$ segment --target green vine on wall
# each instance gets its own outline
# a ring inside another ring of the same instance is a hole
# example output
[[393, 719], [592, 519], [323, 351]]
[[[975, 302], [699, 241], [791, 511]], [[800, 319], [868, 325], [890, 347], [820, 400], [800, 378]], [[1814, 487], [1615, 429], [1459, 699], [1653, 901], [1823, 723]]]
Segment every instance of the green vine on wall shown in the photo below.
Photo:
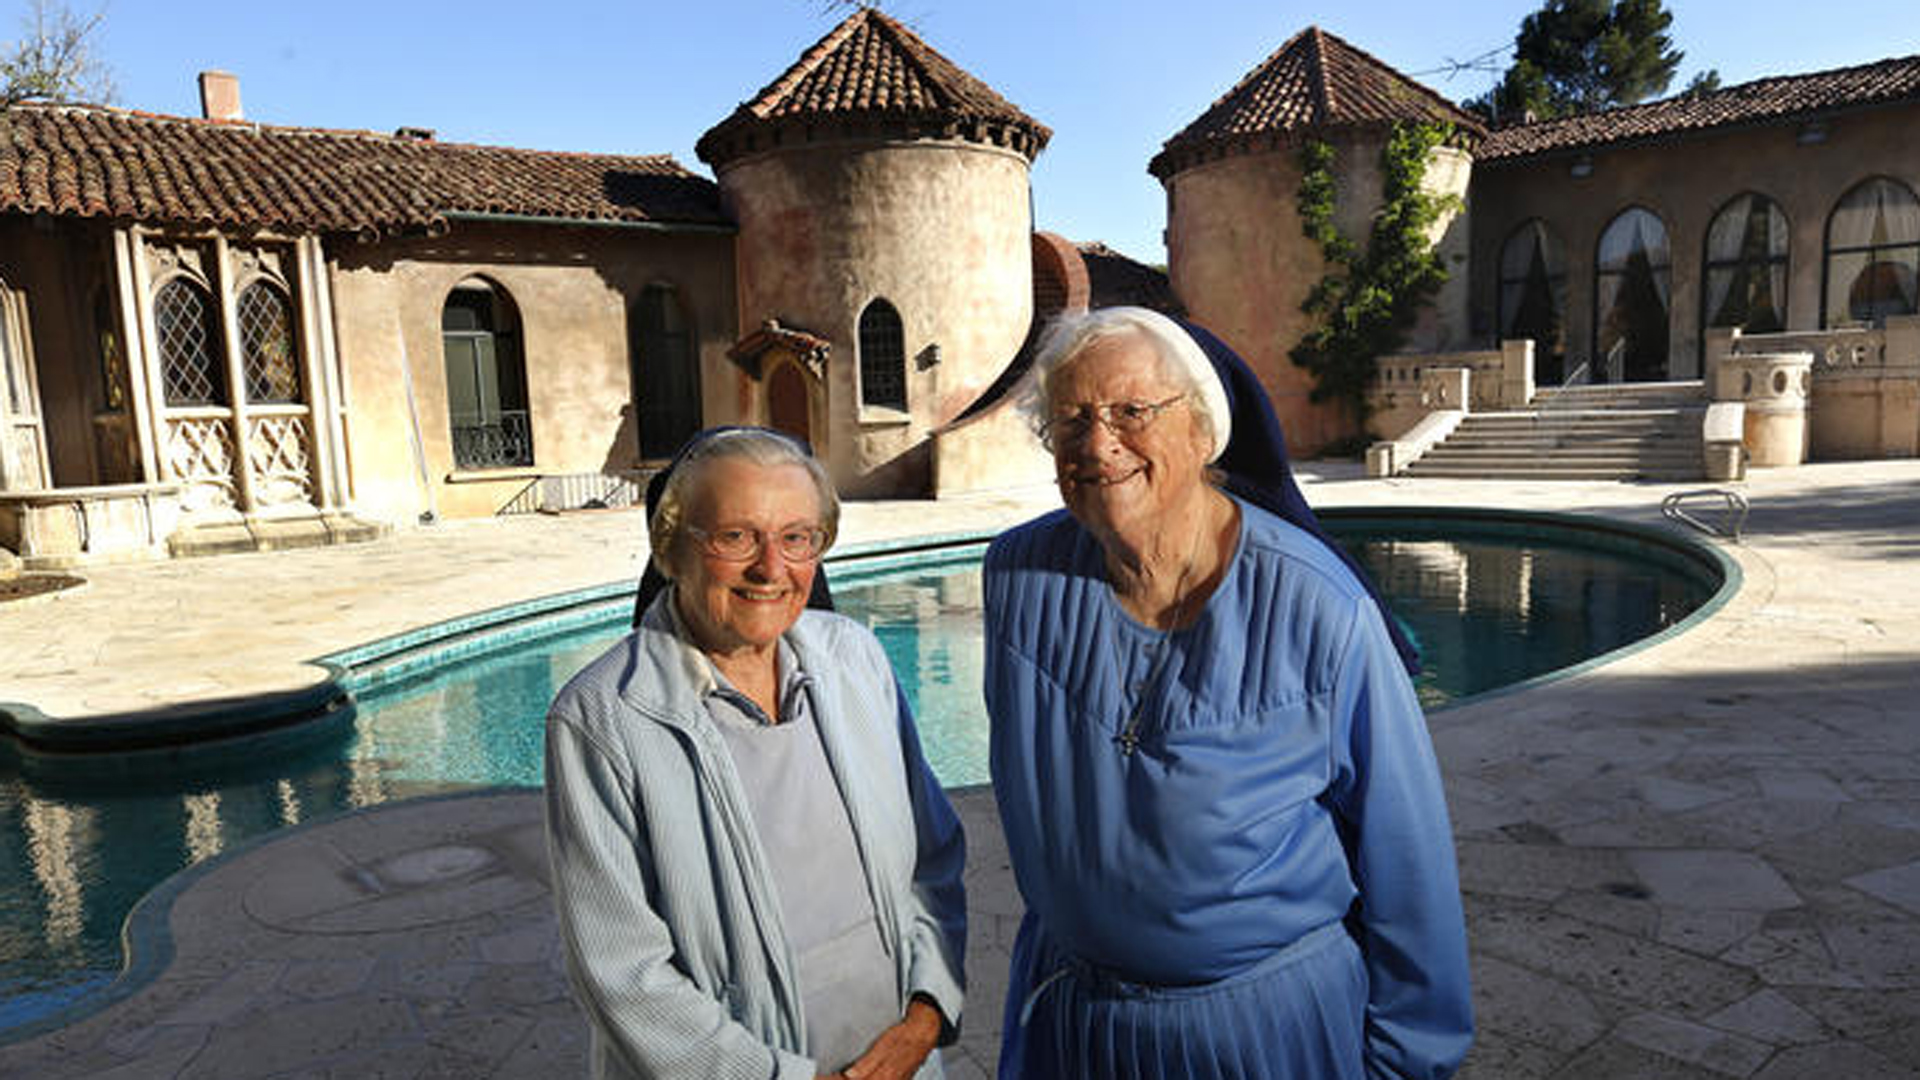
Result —
[[1447, 279], [1447, 270], [1427, 235], [1442, 214], [1461, 205], [1457, 196], [1431, 194], [1421, 189], [1431, 152], [1452, 134], [1447, 124], [1395, 124], [1380, 155], [1383, 201], [1363, 252], [1334, 223], [1336, 192], [1334, 147], [1322, 140], [1310, 140], [1299, 151], [1303, 175], [1297, 200], [1304, 234], [1320, 246], [1328, 270], [1301, 305], [1304, 312], [1317, 317], [1316, 324], [1290, 353], [1293, 362], [1315, 376], [1311, 400], [1343, 403], [1363, 429], [1369, 416], [1367, 396], [1377, 357], [1400, 350], [1420, 311]]

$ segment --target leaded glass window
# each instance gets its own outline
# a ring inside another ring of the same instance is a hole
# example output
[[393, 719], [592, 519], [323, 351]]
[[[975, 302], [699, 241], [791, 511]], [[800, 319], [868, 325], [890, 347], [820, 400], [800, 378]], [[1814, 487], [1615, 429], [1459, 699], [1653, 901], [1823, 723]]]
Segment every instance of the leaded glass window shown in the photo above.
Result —
[[1561, 381], [1565, 348], [1564, 321], [1566, 306], [1566, 266], [1564, 245], [1545, 223], [1537, 219], [1525, 223], [1510, 235], [1502, 248], [1500, 279], [1500, 338], [1509, 340], [1528, 339], [1535, 341], [1537, 374], [1542, 382], [1555, 383]]
[[240, 293], [236, 314], [248, 400], [263, 403], [297, 403], [302, 399], [290, 305], [286, 295], [272, 282], [258, 279]]
[[874, 299], [861, 314], [859, 326], [861, 398], [863, 405], [892, 408], [904, 411], [907, 407], [904, 334], [901, 317], [886, 299]]
[[1705, 327], [1734, 327], [1750, 333], [1778, 332], [1785, 329], [1789, 244], [1788, 222], [1776, 203], [1761, 194], [1746, 194], [1733, 199], [1713, 218], [1708, 230], [1705, 254], [1705, 294], [1702, 309]]
[[199, 283], [185, 276], [175, 276], [161, 285], [154, 297], [154, 315], [167, 404], [180, 407], [228, 405], [220, 329], [210, 295]]
[[1635, 207], [1624, 211], [1611, 222], [1601, 236], [1596, 261], [1595, 375], [1600, 382], [1660, 381], [1667, 376], [1671, 271], [1667, 231], [1661, 219], [1646, 209]]
[[1888, 178], [1874, 178], [1855, 187], [1842, 198], [1828, 222], [1826, 241], [1826, 279], [1822, 321], [1828, 326], [1850, 322], [1875, 323], [1890, 315], [1910, 314], [1920, 310], [1920, 200], [1907, 185]]

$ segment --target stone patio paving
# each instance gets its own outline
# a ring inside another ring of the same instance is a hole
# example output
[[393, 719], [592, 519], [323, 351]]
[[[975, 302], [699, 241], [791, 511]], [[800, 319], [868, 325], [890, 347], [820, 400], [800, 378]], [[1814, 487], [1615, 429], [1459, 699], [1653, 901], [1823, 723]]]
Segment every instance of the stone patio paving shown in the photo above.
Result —
[[[1472, 939], [1480, 1036], [1463, 1077], [1510, 1078], [1920, 1077], [1920, 462], [1880, 462], [1759, 473], [1742, 487], [1754, 504], [1745, 544], [1725, 547], [1746, 574], [1740, 595], [1691, 632], [1577, 677], [1435, 714], [1431, 722], [1451, 801]], [[41, 1077], [546, 1077], [582, 1072], [585, 1028], [568, 998], [546, 894], [536, 795], [502, 792], [395, 804], [290, 832], [187, 872], [169, 909], [173, 958], [156, 980], [106, 1010], [52, 1033], [0, 1047], [0, 1075]], [[66, 717], [276, 689], [313, 676], [298, 661], [452, 614], [630, 576], [637, 564], [634, 514], [441, 526], [362, 547], [99, 569], [85, 591], [0, 610], [0, 694]], [[956, 794], [970, 833], [971, 1009], [949, 1076], [991, 1076], [1006, 955], [1018, 907], [987, 791]], [[1480, 505], [1582, 512], [1652, 522], [1668, 486], [1615, 484], [1364, 481], [1329, 468], [1307, 490], [1316, 505]], [[1045, 492], [975, 502], [862, 504], [849, 507], [849, 539], [1004, 525], [1047, 503]]]

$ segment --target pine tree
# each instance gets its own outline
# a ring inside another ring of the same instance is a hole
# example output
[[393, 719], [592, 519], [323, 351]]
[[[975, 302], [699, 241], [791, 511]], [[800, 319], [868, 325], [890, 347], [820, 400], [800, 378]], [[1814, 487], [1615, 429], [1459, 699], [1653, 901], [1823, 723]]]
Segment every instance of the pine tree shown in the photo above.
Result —
[[[1514, 41], [1515, 59], [1499, 84], [1482, 97], [1466, 102], [1466, 107], [1499, 123], [1517, 122], [1528, 116], [1543, 119], [1638, 102], [1665, 93], [1684, 54], [1673, 47], [1668, 30], [1673, 19], [1660, 0], [1546, 0], [1540, 9], [1525, 18]], [[1694, 87], [1717, 86], [1717, 73], [1707, 72], [1695, 78]]]

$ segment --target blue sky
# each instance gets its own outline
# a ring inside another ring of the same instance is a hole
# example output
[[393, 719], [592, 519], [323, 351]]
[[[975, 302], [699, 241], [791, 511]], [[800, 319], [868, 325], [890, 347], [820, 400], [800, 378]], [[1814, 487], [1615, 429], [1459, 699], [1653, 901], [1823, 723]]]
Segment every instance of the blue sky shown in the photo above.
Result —
[[[198, 116], [195, 72], [216, 67], [239, 75], [247, 118], [268, 123], [388, 131], [400, 126], [433, 127], [442, 139], [560, 150], [669, 154], [706, 175], [692, 148], [700, 135], [789, 65], [846, 13], [815, 0], [441, 2], [344, 0], [299, 4], [262, 0], [107, 0], [99, 45], [126, 108]], [[1077, 240], [1102, 240], [1143, 261], [1162, 262], [1163, 193], [1144, 168], [1159, 146], [1300, 28], [1316, 23], [1455, 100], [1481, 92], [1495, 79], [1491, 73], [1445, 74], [1446, 65], [1508, 46], [1521, 19], [1539, 0], [1390, 0], [1308, 4], [1246, 0], [1064, 2], [1057, 0], [902, 0], [884, 5], [941, 51], [1055, 131], [1033, 170], [1037, 225]], [[1702, 68], [1717, 68], [1725, 83], [1920, 53], [1920, 26], [1910, 0], [1668, 0], [1676, 43], [1686, 53], [1674, 91]], [[0, 39], [13, 39], [24, 2], [0, 1]], [[98, 3], [69, 0], [76, 12], [98, 10]]]

